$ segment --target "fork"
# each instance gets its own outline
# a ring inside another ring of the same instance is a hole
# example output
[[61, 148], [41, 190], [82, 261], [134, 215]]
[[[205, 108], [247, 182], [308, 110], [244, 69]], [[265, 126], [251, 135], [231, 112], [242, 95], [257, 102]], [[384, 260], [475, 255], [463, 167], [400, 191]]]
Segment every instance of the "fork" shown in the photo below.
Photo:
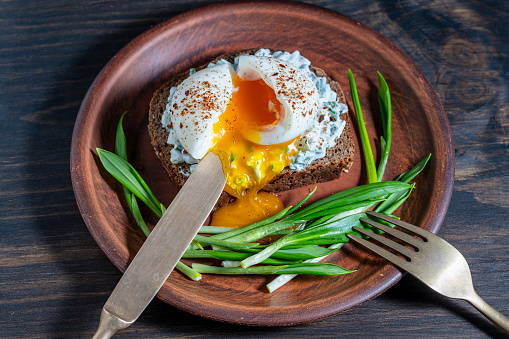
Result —
[[459, 299], [467, 301], [484, 315], [488, 319], [505, 332], [509, 334], [509, 319], [489, 305], [475, 292], [469, 267], [463, 255], [454, 247], [438, 236], [414, 225], [388, 216], [380, 213], [368, 211], [368, 215], [395, 225], [413, 233], [422, 239], [422, 240], [406, 233], [372, 220], [361, 218], [360, 220], [412, 246], [413, 250], [399, 243], [359, 227], [353, 227], [353, 230], [371, 238], [398, 252], [407, 259], [402, 258], [381, 247], [358, 236], [351, 234], [346, 235], [352, 240], [363, 245], [412, 275], [425, 284], [444, 296], [455, 299]]

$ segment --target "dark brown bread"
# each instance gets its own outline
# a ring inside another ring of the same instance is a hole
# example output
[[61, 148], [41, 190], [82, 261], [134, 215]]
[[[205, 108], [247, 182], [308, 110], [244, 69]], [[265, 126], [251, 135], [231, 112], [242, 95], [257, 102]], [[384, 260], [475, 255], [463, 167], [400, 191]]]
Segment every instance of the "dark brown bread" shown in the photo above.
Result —
[[[330, 181], [338, 178], [343, 171], [347, 171], [353, 163], [354, 151], [354, 145], [350, 123], [346, 114], [341, 114], [340, 118], [346, 120], [346, 125], [340, 137], [336, 139], [336, 145], [326, 150], [326, 156], [313, 162], [302, 171], [294, 171], [287, 168], [283, 169], [263, 190], [275, 193], [311, 184]], [[188, 178], [181, 172], [188, 172], [190, 165], [185, 163], [173, 164], [170, 160], [170, 152], [173, 146], [167, 144], [168, 132], [162, 127], [161, 120], [164, 111], [165, 111], [170, 89], [178, 85], [190, 75], [187, 71], [174, 77], [154, 93], [150, 106], [148, 127], [153, 147], [163, 166], [172, 180], [181, 188]], [[322, 69], [310, 66], [311, 70], [318, 76], [327, 77], [327, 81], [338, 96], [338, 102], [346, 104], [344, 93], [338, 83], [330, 79]], [[242, 54], [254, 54], [257, 49], [239, 50], [221, 56], [211, 62], [216, 62], [221, 58], [233, 63], [234, 58]], [[224, 205], [235, 199], [224, 191], [215, 207]], [[203, 69], [206, 65], [195, 68], [198, 70]]]

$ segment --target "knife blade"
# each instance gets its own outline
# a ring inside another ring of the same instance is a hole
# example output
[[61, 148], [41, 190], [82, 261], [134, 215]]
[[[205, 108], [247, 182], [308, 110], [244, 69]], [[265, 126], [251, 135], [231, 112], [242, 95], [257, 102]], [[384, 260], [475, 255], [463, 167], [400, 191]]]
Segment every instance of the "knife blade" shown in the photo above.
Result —
[[208, 153], [200, 162], [154, 228], [130, 264], [102, 309], [99, 326], [93, 338], [111, 338], [117, 331], [125, 328], [132, 324], [141, 314], [160, 289], [210, 213], [217, 201], [224, 187], [226, 180], [220, 159], [215, 153]]

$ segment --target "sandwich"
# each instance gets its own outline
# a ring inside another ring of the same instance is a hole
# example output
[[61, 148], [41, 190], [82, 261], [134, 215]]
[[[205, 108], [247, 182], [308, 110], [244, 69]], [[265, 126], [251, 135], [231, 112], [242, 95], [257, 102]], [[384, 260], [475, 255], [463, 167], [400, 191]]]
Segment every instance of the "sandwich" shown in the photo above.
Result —
[[314, 66], [297, 51], [292, 53], [267, 49], [251, 49], [232, 52], [221, 56], [209, 63], [174, 76], [154, 93], [150, 105], [148, 129], [155, 152], [172, 181], [181, 188], [196, 165], [209, 151], [218, 154], [229, 172], [226, 186], [213, 212], [212, 225], [231, 227], [239, 227], [265, 218], [285, 208], [275, 193], [308, 185], [335, 180], [352, 166], [354, 153], [354, 145], [345, 97], [340, 85], [328, 77], [325, 71]]

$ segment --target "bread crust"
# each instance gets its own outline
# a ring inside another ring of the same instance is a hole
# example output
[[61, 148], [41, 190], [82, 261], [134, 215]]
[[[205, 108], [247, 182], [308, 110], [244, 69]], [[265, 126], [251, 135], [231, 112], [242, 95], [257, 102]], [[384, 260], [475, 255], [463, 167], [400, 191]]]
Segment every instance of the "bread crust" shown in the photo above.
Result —
[[[354, 157], [354, 143], [348, 114], [339, 114], [340, 118], [347, 121], [342, 133], [336, 140], [336, 146], [327, 149], [325, 157], [317, 159], [300, 171], [294, 171], [287, 167], [277, 174], [273, 180], [262, 189], [266, 191], [276, 193], [312, 184], [330, 181], [338, 178], [342, 172], [346, 171], [351, 167]], [[167, 144], [168, 132], [162, 127], [161, 119], [165, 110], [171, 87], [177, 86], [189, 76], [189, 72], [184, 72], [175, 76], [158, 89], [154, 94], [150, 104], [148, 129], [155, 152], [172, 181], [181, 189], [187, 178], [182, 172], [189, 172], [190, 165], [186, 163], [174, 164], [170, 161], [172, 145]], [[310, 65], [310, 69], [318, 76], [326, 78], [332, 89], [337, 94], [338, 102], [346, 104], [345, 96], [339, 84], [331, 79], [322, 69]], [[235, 57], [244, 54], [254, 54], [259, 48], [234, 51], [220, 56], [211, 62], [216, 62], [223, 59], [233, 63]], [[218, 201], [215, 208], [225, 205], [235, 199], [224, 191]], [[197, 71], [205, 68], [208, 64], [196, 68]]]

